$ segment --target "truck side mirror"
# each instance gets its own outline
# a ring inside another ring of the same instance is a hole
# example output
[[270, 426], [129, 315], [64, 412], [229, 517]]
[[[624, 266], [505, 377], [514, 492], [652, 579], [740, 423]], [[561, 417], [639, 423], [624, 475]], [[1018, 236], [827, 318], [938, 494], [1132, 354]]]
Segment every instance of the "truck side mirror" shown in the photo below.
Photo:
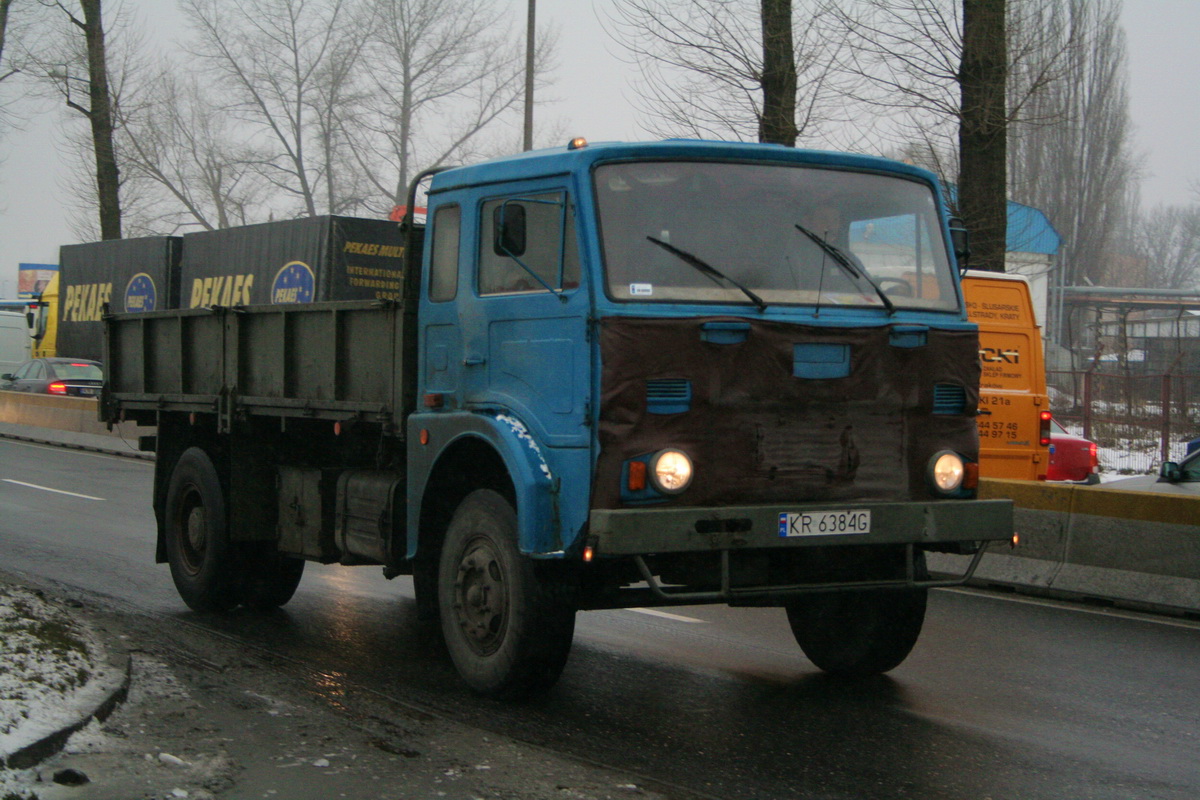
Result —
[[1161, 463], [1159, 470], [1160, 479], [1172, 483], [1178, 482], [1181, 478], [1181, 471], [1178, 463], [1169, 461]]
[[505, 202], [494, 210], [494, 238], [493, 249], [495, 254], [500, 256], [517, 257], [522, 256], [526, 249], [526, 212], [524, 206], [516, 203]]
[[949, 229], [952, 245], [956, 259], [959, 263], [959, 267], [965, 269], [970, 257], [969, 234], [964, 222], [961, 218], [953, 217], [949, 221]]

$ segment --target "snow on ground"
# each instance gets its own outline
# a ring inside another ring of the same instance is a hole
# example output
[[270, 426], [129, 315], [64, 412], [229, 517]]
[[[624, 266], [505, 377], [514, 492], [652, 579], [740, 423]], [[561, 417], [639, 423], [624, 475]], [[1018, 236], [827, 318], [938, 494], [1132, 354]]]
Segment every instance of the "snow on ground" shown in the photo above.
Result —
[[[103, 645], [64, 608], [48, 601], [38, 591], [0, 582], [0, 758], [5, 758], [91, 713], [119, 679], [108, 666]], [[0, 769], [0, 792], [5, 791], [19, 774]]]

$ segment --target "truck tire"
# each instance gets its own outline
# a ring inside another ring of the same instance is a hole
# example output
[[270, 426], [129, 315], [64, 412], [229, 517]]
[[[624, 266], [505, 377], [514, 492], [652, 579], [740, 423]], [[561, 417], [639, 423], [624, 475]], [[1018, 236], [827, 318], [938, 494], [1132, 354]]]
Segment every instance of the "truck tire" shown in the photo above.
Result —
[[235, 557], [228, 536], [225, 499], [217, 471], [207, 453], [199, 447], [191, 447], [183, 453], [174, 468], [168, 486], [165, 508], [165, 546], [173, 580], [181, 597], [190, 608], [198, 612], [226, 611], [238, 605], [239, 574]]
[[245, 546], [242, 555], [242, 576], [241, 599], [247, 606], [257, 609], [270, 609], [285, 605], [293, 596], [303, 575], [305, 561], [279, 553], [272, 543], [252, 543]]
[[[885, 673], [902, 663], [914, 647], [923, 625], [928, 589], [901, 589], [896, 590], [844, 591], [806, 595], [789, 602], [786, 609], [793, 635], [807, 658], [823, 671], [839, 675], [858, 677]], [[917, 575], [925, 575], [923, 554], [918, 554]]]
[[520, 698], [548, 689], [557, 681], [568, 657], [574, 630], [575, 610], [565, 583], [547, 576], [539, 576], [532, 559], [522, 556], [518, 549], [516, 515], [509, 502], [492, 490], [477, 490], [466, 497], [456, 511], [448, 529], [439, 564], [438, 595], [443, 636], [455, 666], [466, 683], [478, 693], [495, 698]]

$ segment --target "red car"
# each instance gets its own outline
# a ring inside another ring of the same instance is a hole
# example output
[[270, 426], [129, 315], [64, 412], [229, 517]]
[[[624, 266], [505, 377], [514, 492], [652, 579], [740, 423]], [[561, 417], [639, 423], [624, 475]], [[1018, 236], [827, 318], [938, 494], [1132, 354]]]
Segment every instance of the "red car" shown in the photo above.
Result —
[[1069, 432], [1055, 420], [1051, 418], [1051, 438], [1049, 464], [1046, 480], [1084, 482], [1090, 484], [1099, 483], [1097, 445], [1093, 442]]

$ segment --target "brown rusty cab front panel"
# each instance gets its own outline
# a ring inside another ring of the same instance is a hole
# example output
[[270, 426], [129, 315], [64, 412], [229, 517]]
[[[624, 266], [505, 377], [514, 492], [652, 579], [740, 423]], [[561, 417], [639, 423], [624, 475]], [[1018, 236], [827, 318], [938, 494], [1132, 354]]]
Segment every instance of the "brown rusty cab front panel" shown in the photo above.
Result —
[[[905, 326], [838, 328], [724, 317], [682, 319], [609, 317], [599, 322], [602, 365], [599, 452], [593, 495], [594, 509], [622, 508], [621, 478], [624, 461], [671, 446], [689, 453], [695, 465], [694, 482], [683, 494], [660, 501], [667, 506], [712, 506], [811, 501], [899, 501], [932, 499], [923, 479], [927, 461], [937, 450], [952, 449], [973, 460], [979, 451], [975, 420], [979, 371], [977, 335], [973, 331], [921, 329], [914, 340]], [[849, 364], [831, 366], [833, 375], [820, 364], [805, 364], [806, 354], [843, 353]], [[677, 393], [677, 400], [666, 404], [653, 402], [660, 388]], [[734, 330], [732, 336], [711, 335], [722, 328]], [[941, 394], [935, 414], [935, 391]]]

